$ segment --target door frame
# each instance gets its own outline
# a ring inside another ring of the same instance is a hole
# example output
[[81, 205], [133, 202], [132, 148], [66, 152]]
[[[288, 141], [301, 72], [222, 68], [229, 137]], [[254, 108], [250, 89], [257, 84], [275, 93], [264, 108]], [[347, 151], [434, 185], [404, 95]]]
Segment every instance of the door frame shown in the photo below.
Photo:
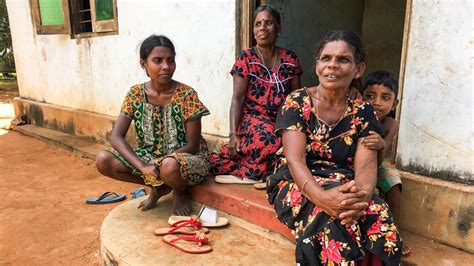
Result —
[[[403, 92], [404, 88], [404, 83], [406, 72], [406, 65], [408, 50], [408, 46], [410, 34], [411, 27], [412, 5], [413, 0], [406, 0], [406, 6], [404, 27], [403, 34], [402, 48], [400, 62], [399, 81], [398, 79], [399, 86], [398, 97], [399, 103], [396, 110], [396, 120], [400, 122], [400, 115], [402, 107]], [[392, 144], [391, 157], [391, 161], [394, 165], [396, 163], [398, 140], [399, 138], [397, 133], [397, 137]]]

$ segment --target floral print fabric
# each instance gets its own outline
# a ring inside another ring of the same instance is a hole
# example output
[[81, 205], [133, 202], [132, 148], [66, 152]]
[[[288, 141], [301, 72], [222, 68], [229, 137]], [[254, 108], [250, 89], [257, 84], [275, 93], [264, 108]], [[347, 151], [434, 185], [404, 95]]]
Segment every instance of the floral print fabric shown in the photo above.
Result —
[[[358, 220], [357, 224], [347, 228], [341, 224], [339, 220], [333, 220], [316, 205], [302, 195], [300, 189], [294, 182], [283, 154], [285, 153], [281, 148], [277, 153], [282, 156], [278, 160], [275, 173], [268, 181], [267, 191], [269, 203], [273, 204], [279, 220], [292, 230], [296, 237], [296, 261], [302, 265], [345, 265], [363, 259], [367, 251], [376, 255], [387, 265], [396, 265], [400, 263], [402, 243], [387, 204], [377, 196], [373, 195], [365, 214]], [[331, 127], [318, 120], [309, 95], [304, 88], [294, 92], [287, 98], [277, 119], [276, 126], [277, 131], [288, 130], [297, 130], [306, 134], [307, 144], [307, 164], [312, 173], [315, 180], [325, 189], [333, 188], [354, 179], [353, 164], [358, 138], [367, 136], [369, 131], [375, 131], [383, 135], [381, 126], [376, 119], [373, 107], [360, 99], [346, 101], [348, 105], [346, 112], [341, 119], [335, 126]]]
[[265, 67], [257, 55], [256, 48], [251, 48], [241, 51], [231, 71], [231, 75], [237, 75], [248, 80], [248, 88], [242, 108], [241, 118], [237, 132], [241, 138], [239, 160], [233, 160], [228, 157], [227, 145], [223, 146], [218, 153], [211, 156], [211, 165], [210, 172], [215, 175], [222, 174], [231, 174], [236, 176], [258, 180], [262, 178], [264, 174], [273, 170], [275, 162], [275, 154], [280, 144], [280, 139], [274, 132], [274, 127], [279, 107], [291, 91], [290, 80], [302, 74], [302, 69], [295, 53], [283, 48], [279, 48], [280, 67], [269, 69]]
[[[152, 160], [158, 167], [164, 158], [169, 157], [175, 158], [180, 164], [182, 177], [188, 180], [189, 185], [200, 183], [207, 176], [209, 164], [208, 163], [209, 155], [206, 143], [202, 137], [200, 150], [196, 155], [185, 153], [175, 153], [174, 151], [186, 144], [185, 125], [186, 122], [209, 114], [208, 110], [199, 99], [195, 90], [188, 86], [180, 83], [176, 88], [170, 103], [160, 106], [156, 106], [148, 103], [146, 98], [144, 84], [139, 84], [132, 87], [128, 92], [122, 104], [120, 114], [129, 118], [134, 121], [137, 145], [138, 147], [134, 152], [145, 162], [149, 162]], [[161, 185], [162, 181], [152, 176], [144, 176], [134, 167], [125, 160], [117, 151], [110, 149], [109, 151], [133, 174], [142, 177], [146, 184], [156, 186]]]

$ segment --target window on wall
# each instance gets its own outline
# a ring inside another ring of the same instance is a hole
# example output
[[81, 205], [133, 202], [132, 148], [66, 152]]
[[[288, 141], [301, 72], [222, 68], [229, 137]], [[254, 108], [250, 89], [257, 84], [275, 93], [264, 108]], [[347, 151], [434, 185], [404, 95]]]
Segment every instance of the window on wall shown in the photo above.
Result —
[[35, 23], [37, 34], [70, 34], [72, 38], [85, 37], [90, 37], [103, 35], [114, 34], [118, 32], [117, 7], [116, 0], [30, 0], [33, 16]]

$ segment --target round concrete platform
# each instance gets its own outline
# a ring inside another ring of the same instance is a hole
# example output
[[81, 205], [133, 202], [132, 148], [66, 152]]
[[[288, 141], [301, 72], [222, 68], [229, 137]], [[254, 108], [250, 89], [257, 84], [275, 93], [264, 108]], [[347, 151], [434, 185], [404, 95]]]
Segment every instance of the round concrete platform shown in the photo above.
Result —
[[287, 242], [264, 237], [265, 233], [256, 232], [254, 226], [236, 218], [232, 218], [222, 213], [218, 215], [228, 217], [231, 225], [221, 228], [212, 228], [208, 235], [213, 251], [205, 254], [189, 254], [181, 251], [161, 241], [161, 238], [154, 235], [153, 230], [159, 227], [168, 227], [167, 220], [171, 213], [172, 200], [170, 196], [161, 199], [157, 208], [143, 212], [136, 207], [143, 198], [128, 201], [114, 208], [103, 221], [100, 234], [102, 250], [102, 258], [105, 265], [151, 265], [168, 265], [172, 264], [187, 265], [252, 265], [259, 264], [282, 265], [294, 265], [294, 245]]

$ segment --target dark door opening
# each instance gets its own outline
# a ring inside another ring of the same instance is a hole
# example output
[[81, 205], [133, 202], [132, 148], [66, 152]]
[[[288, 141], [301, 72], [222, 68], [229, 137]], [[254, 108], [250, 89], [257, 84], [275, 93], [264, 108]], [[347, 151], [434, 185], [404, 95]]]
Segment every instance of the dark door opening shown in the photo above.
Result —
[[[367, 66], [364, 77], [369, 73], [378, 70], [387, 70], [394, 74], [397, 78], [401, 78], [400, 73], [404, 31], [405, 15], [408, 0], [387, 0], [383, 1], [371, 0], [336, 0], [330, 1], [310, 0], [287, 1], [283, 0], [258, 0], [250, 2], [250, 6], [257, 7], [262, 4], [268, 4], [278, 9], [281, 15], [282, 29], [277, 42], [278, 46], [287, 48], [295, 51], [304, 70], [301, 80], [302, 87], [318, 84], [314, 69], [314, 46], [326, 33], [332, 30], [344, 29], [355, 31], [362, 37], [367, 53]], [[250, 45], [255, 45], [253, 31], [249, 30]], [[248, 19], [249, 27], [253, 26], [253, 11]]]

